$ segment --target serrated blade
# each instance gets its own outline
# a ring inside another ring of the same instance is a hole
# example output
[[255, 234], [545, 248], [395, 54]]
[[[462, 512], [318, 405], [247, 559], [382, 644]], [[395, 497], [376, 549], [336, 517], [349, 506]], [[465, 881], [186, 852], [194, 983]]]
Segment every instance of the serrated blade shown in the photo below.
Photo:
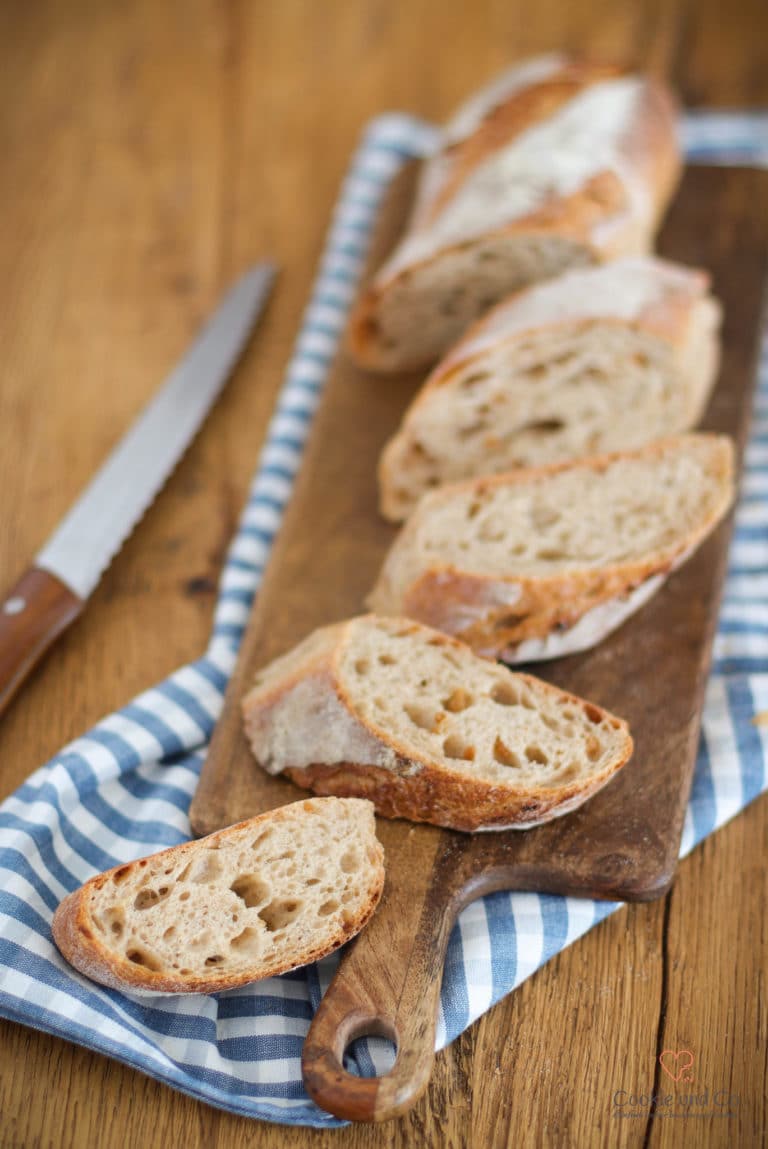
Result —
[[252, 268], [231, 288], [185, 355], [94, 477], [35, 559], [35, 565], [53, 574], [82, 599], [89, 597], [107, 566], [154, 499], [200, 427], [241, 354], [270, 291], [275, 273], [273, 266], [264, 262]]

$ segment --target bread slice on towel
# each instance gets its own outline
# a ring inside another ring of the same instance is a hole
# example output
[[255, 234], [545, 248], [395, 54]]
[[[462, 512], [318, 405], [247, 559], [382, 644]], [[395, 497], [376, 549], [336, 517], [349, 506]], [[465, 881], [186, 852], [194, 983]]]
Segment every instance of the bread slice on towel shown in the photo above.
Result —
[[295, 782], [319, 792], [370, 797], [379, 813], [466, 831], [529, 828], [571, 811], [600, 789], [631, 756], [632, 741], [625, 723], [604, 710], [538, 680], [477, 657], [464, 644], [410, 620], [363, 616], [317, 630], [292, 651], [261, 671], [243, 704], [246, 732], [257, 761], [270, 774], [284, 772]]
[[683, 563], [725, 514], [733, 498], [733, 445], [727, 436], [691, 433], [662, 440], [637, 450], [451, 484], [425, 496], [392, 545], [368, 604], [380, 614], [412, 617], [462, 639], [481, 654], [517, 663], [571, 654], [594, 646], [657, 592], [667, 575]]
[[406, 413], [402, 425], [383, 451], [379, 469], [382, 514], [395, 521], [406, 518], [424, 492], [448, 481], [631, 448], [695, 426], [703, 412], [718, 368], [721, 307], [708, 293], [708, 274], [652, 257], [637, 256], [590, 268], [575, 270], [510, 296], [478, 322], [432, 373]]
[[136, 991], [212, 993], [226, 990], [293, 969], [328, 954], [358, 933], [373, 914], [382, 892], [384, 880], [383, 851], [376, 837], [372, 805], [367, 801], [326, 798], [301, 801], [96, 876], [61, 902], [53, 921], [53, 936], [64, 957], [85, 976], [112, 988]]
[[405, 235], [362, 296], [350, 322], [349, 345], [358, 363], [380, 371], [425, 366], [439, 357], [479, 315], [511, 291], [576, 267], [649, 250], [664, 210], [676, 186], [681, 168], [673, 101], [667, 89], [655, 79], [552, 55], [531, 59], [511, 69], [469, 100], [445, 127], [438, 152], [425, 162]]

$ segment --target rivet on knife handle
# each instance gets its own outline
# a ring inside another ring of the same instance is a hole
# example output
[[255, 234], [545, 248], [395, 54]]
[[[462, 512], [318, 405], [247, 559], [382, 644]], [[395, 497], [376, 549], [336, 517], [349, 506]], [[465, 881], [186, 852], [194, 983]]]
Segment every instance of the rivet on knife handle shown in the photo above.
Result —
[[66, 585], [49, 572], [33, 567], [24, 573], [0, 605], [0, 714], [4, 711], [15, 692], [55, 639], [80, 613], [84, 604]]

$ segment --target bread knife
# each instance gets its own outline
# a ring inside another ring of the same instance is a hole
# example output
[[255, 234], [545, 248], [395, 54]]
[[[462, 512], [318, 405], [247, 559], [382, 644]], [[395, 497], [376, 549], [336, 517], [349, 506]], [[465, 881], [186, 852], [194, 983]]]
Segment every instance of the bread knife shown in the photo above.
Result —
[[256, 264], [234, 284], [158, 392], [135, 421], [49, 539], [0, 605], [0, 714], [4, 711], [18, 687], [57, 637], [78, 616], [108, 565], [156, 496], [198, 430], [243, 351], [270, 292], [275, 272], [272, 264]]

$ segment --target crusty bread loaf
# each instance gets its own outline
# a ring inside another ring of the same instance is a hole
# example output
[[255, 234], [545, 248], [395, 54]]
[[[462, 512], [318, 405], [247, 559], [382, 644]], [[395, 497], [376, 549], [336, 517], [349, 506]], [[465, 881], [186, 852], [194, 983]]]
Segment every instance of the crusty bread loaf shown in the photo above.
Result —
[[363, 616], [316, 631], [296, 648], [261, 671], [243, 704], [246, 733], [258, 762], [268, 773], [284, 772], [297, 783], [319, 792], [369, 797], [379, 813], [466, 831], [529, 828], [573, 810], [599, 789], [629, 759], [633, 745], [626, 724], [600, 708], [535, 679], [477, 657], [464, 644], [409, 620]]
[[479, 653], [516, 663], [554, 657], [591, 648], [652, 596], [668, 575], [690, 555], [726, 512], [733, 498], [733, 445], [726, 436], [692, 433], [658, 441], [638, 450], [460, 482], [425, 495], [391, 547], [368, 603], [379, 614], [412, 617], [463, 639]]
[[675, 130], [675, 109], [669, 92], [656, 80], [551, 55], [530, 60], [510, 70], [466, 103], [446, 126], [438, 152], [425, 162], [406, 234], [362, 296], [350, 322], [349, 347], [360, 364], [380, 371], [425, 366], [445, 351], [481, 313], [511, 291], [575, 267], [648, 250], [679, 177], [680, 159]]
[[53, 936], [64, 957], [83, 974], [107, 986], [134, 991], [213, 993], [287, 971], [326, 955], [357, 934], [373, 914], [383, 890], [383, 851], [375, 836], [373, 808], [366, 800], [308, 799], [271, 811], [203, 838], [115, 868], [88, 881], [60, 904], [53, 921]]
[[695, 425], [705, 407], [718, 366], [720, 306], [707, 292], [708, 275], [656, 258], [638, 256], [571, 272], [513, 295], [482, 318], [437, 366], [405, 414], [402, 425], [383, 451], [379, 469], [382, 514], [395, 521], [406, 518], [424, 492], [445, 482], [639, 446]]

